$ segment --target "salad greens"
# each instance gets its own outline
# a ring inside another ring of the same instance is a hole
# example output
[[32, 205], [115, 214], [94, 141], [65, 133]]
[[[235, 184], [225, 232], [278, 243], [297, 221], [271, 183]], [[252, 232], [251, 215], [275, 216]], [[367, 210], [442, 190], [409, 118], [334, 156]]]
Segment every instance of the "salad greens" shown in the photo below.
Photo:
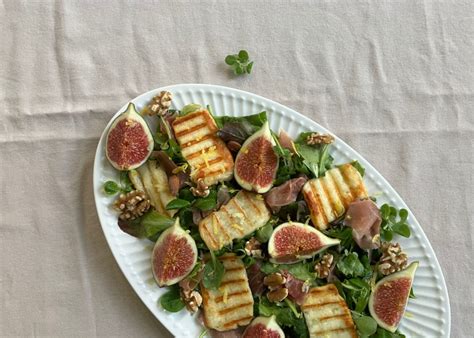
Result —
[[[268, 259], [268, 242], [276, 226], [288, 221], [310, 222], [309, 208], [301, 193], [287, 204], [272, 210], [271, 218], [264, 226], [216, 251], [209, 249], [201, 237], [198, 226], [200, 220], [219, 208], [242, 189], [234, 179], [208, 187], [210, 193], [204, 197], [194, 196], [189, 179], [181, 187], [175, 199], [166, 204], [165, 209], [175, 211], [174, 218], [164, 215], [153, 209], [130, 221], [119, 221], [119, 227], [130, 235], [156, 241], [162, 232], [174, 224], [175, 218], [179, 217], [181, 227], [194, 239], [200, 258], [186, 278], [195, 282], [197, 291], [202, 287], [212, 290], [219, 290], [225, 273], [225, 267], [219, 257], [226, 253], [233, 253], [240, 257], [248, 271], [254, 268], [264, 276], [277, 273], [293, 276], [292, 281], [311, 287], [334, 283], [350, 310], [360, 337], [405, 337], [398, 332], [392, 333], [381, 328], [369, 314], [368, 301], [374, 285], [381, 277], [377, 269], [378, 260], [382, 254], [378, 248], [369, 253], [358, 246], [351, 227], [345, 226], [341, 216], [325, 230], [321, 230], [326, 236], [339, 239], [341, 244], [329, 248], [311, 258], [292, 264], [273, 264]], [[327, 170], [335, 167], [330, 144], [308, 144], [308, 139], [312, 132], [302, 132], [293, 142], [292, 146], [282, 145], [278, 136], [272, 132], [275, 142], [274, 151], [278, 157], [278, 168], [273, 185], [278, 186], [293, 178], [304, 177], [311, 179], [325, 176]], [[254, 316], [275, 316], [277, 322], [289, 337], [309, 337], [308, 329], [299, 305], [288, 298], [281, 302], [271, 303], [264, 293], [254, 295]], [[163, 150], [180, 169], [182, 173], [189, 175], [189, 166], [182, 154], [170, 123], [170, 119], [186, 115], [202, 108], [200, 104], [189, 104], [178, 110], [170, 110], [165, 114], [158, 116], [159, 125], [154, 136], [155, 150]], [[218, 126], [217, 136], [225, 142], [233, 141], [241, 145], [268, 121], [266, 112], [240, 117], [214, 115], [210, 106], [206, 106]], [[397, 210], [394, 206], [384, 204], [379, 208], [382, 221], [380, 237], [384, 241], [392, 241], [395, 235], [409, 237], [411, 233], [408, 223], [408, 212], [404, 209]], [[173, 285], [159, 300], [161, 307], [170, 312], [178, 312], [185, 307], [178, 285]], [[246, 51], [241, 50], [238, 54], [227, 56], [225, 61], [236, 74], [250, 73], [253, 65]], [[120, 182], [106, 181], [103, 188], [107, 195], [130, 192], [134, 189], [127, 172], [120, 172]], [[333, 257], [328, 277], [320, 278], [316, 265], [326, 253]], [[248, 248], [249, 239], [256, 240], [263, 257], [254, 256]], [[352, 161], [352, 165], [363, 177], [366, 169], [357, 161]], [[415, 297], [411, 288], [410, 297]]]
[[131, 182], [128, 176], [128, 171], [122, 171], [121, 173], [120, 171], [120, 176], [119, 183], [116, 182], [111, 180], [105, 182], [103, 187], [104, 191], [107, 195], [114, 195], [120, 192], [125, 193], [127, 193], [131, 191], [133, 187]]

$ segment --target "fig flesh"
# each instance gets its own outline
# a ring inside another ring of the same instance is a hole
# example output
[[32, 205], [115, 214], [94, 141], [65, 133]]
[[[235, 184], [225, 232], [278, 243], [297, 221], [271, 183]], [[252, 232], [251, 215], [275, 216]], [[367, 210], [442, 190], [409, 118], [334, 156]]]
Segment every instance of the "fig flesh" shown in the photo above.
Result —
[[106, 156], [113, 167], [119, 170], [131, 170], [140, 167], [148, 158], [153, 150], [154, 144], [153, 137], [145, 120], [137, 112], [134, 104], [130, 103], [125, 111], [118, 116], [114, 121], [108, 131], [106, 141]]
[[275, 179], [278, 168], [278, 157], [274, 150], [275, 142], [271, 134], [268, 122], [265, 122], [261, 129], [260, 129], [246, 140], [239, 151], [235, 160], [234, 175], [237, 181], [242, 188], [259, 193], [264, 193], [270, 190]]
[[418, 262], [412, 262], [406, 269], [387, 276], [379, 281], [375, 286], [369, 298], [369, 311], [372, 316], [381, 327], [391, 332], [395, 332], [403, 316], [409, 298], [410, 290], [412, 286], [415, 272], [418, 266]]
[[284, 338], [285, 336], [284, 332], [275, 320], [275, 316], [267, 317], [260, 316], [254, 319], [246, 329], [242, 337], [245, 338], [253, 338], [257, 337], [262, 338]]
[[330, 238], [328, 237], [313, 227], [302, 223], [294, 222], [287, 222], [289, 223], [284, 223], [275, 228], [270, 238], [268, 245], [268, 251], [271, 257], [270, 262], [281, 264], [290, 264], [295, 263], [304, 259], [309, 258], [331, 246], [339, 244], [341, 240]]
[[151, 262], [153, 275], [159, 287], [172, 285], [177, 283], [186, 277], [193, 269], [197, 261], [197, 247], [195, 241], [186, 231], [182, 229], [179, 223], [179, 219], [177, 219], [174, 225], [163, 232], [158, 239], [153, 249]]

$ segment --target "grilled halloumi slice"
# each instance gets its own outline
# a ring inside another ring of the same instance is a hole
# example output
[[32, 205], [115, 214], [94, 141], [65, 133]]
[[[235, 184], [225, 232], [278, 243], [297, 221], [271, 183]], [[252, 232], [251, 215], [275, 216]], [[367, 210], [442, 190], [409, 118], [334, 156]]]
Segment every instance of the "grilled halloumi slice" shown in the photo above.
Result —
[[213, 118], [207, 110], [202, 109], [177, 118], [173, 121], [172, 126], [177, 140], [181, 148], [182, 155], [191, 166], [191, 178], [195, 181], [201, 177], [206, 185], [213, 185], [221, 181], [232, 179], [234, 163], [232, 155], [225, 144], [216, 134], [218, 128]]
[[150, 204], [161, 214], [171, 216], [175, 214], [176, 210], [166, 210], [166, 205], [175, 198], [171, 193], [169, 187], [167, 174], [162, 167], [157, 161], [150, 160], [135, 170], [131, 170], [129, 173], [129, 177], [136, 190], [144, 191], [150, 200]]
[[201, 289], [203, 300], [204, 320], [206, 327], [220, 331], [224, 331], [234, 329], [240, 326], [247, 325], [253, 319], [253, 307], [254, 303], [252, 293], [250, 289], [246, 271], [242, 260], [234, 254], [230, 253], [219, 257], [225, 268], [225, 272], [220, 287], [216, 290], [206, 289], [201, 283]]
[[352, 319], [350, 311], [344, 299], [340, 296], [336, 287], [334, 284], [327, 284], [327, 285], [310, 289], [305, 301], [301, 307], [308, 327], [309, 333], [311, 338], [357, 338], [356, 328]]
[[323, 230], [327, 228], [329, 224], [344, 214], [349, 204], [354, 201], [361, 198], [367, 198], [368, 194], [361, 176], [351, 163], [347, 163], [327, 171], [324, 177], [309, 180], [303, 187], [303, 194], [310, 211], [311, 219], [316, 228]]
[[235, 239], [242, 238], [247, 235], [266, 224], [271, 216], [270, 212], [266, 206], [262, 195], [242, 190], [225, 205], [221, 207], [218, 211], [213, 212], [199, 222], [199, 231], [202, 238], [210, 250], [217, 250], [230, 243]]

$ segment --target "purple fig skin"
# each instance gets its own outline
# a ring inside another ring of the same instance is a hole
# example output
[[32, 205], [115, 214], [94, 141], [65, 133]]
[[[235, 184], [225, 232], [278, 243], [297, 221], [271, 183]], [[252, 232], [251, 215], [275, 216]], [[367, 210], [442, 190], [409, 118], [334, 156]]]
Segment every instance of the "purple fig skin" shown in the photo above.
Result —
[[417, 262], [412, 262], [406, 269], [387, 276], [380, 280], [375, 286], [369, 298], [369, 311], [372, 316], [379, 326], [391, 332], [395, 332], [396, 331], [403, 316], [409, 298], [410, 290], [412, 286], [415, 273], [419, 263]]
[[122, 171], [136, 169], [146, 162], [153, 150], [154, 144], [153, 137], [145, 120], [137, 112], [134, 105], [130, 103], [125, 111], [117, 117], [109, 128], [106, 139], [106, 157], [114, 168]]
[[271, 236], [268, 243], [268, 251], [271, 257], [270, 261], [274, 263], [281, 263], [290, 264], [298, 262], [307, 258], [311, 258], [316, 254], [324, 250], [330, 246], [339, 244], [341, 240], [330, 238], [313, 227], [302, 223], [294, 222], [287, 222], [276, 227]]
[[279, 161], [277, 155], [273, 149], [275, 142], [271, 134], [269, 127], [268, 122], [265, 122], [261, 129], [251, 136], [245, 141], [235, 159], [234, 176], [239, 185], [243, 188], [250, 191], [254, 191], [258, 193], [264, 193], [270, 190], [277, 173]]
[[242, 336], [242, 338], [254, 338], [258, 337], [265, 338], [284, 338], [285, 336], [283, 331], [276, 321], [275, 316], [267, 317], [260, 316], [254, 319], [249, 325]]
[[198, 253], [196, 244], [193, 238], [184, 230], [180, 226], [178, 217], [175, 224], [163, 232], [158, 239], [153, 248], [151, 262], [153, 275], [157, 283], [160, 287], [173, 285], [185, 278], [193, 269], [197, 261], [197, 257]]

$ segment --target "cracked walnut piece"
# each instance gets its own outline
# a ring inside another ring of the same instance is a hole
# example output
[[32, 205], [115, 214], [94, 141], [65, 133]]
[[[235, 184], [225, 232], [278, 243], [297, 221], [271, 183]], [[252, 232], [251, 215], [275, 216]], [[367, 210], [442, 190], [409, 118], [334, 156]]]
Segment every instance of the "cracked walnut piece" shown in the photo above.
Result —
[[317, 274], [319, 278], [327, 278], [329, 274], [334, 258], [332, 254], [324, 254], [322, 258], [315, 266], [315, 271]]
[[172, 98], [172, 94], [171, 93], [166, 91], [162, 91], [157, 96], [153, 97], [152, 101], [149, 103], [144, 113], [146, 115], [163, 115], [167, 112], [171, 105]]
[[118, 199], [114, 203], [114, 208], [121, 212], [119, 218], [126, 221], [135, 219], [143, 215], [150, 207], [150, 202], [143, 191], [134, 190], [126, 194], [121, 194]]
[[405, 252], [403, 252], [399, 244], [400, 243], [393, 243], [385, 242], [381, 244], [380, 251], [383, 253], [380, 259], [378, 268], [380, 273], [384, 275], [389, 275], [393, 273], [397, 272], [406, 268], [408, 261], [408, 257]]
[[205, 184], [203, 179], [201, 178], [200, 178], [197, 180], [196, 187], [191, 187], [190, 190], [192, 194], [196, 197], [206, 197], [209, 195], [210, 191], [209, 187]]
[[257, 258], [263, 258], [263, 253], [261, 247], [261, 243], [254, 237], [252, 237], [246, 242], [245, 247], [245, 253], [249, 256]]
[[329, 144], [333, 143], [334, 139], [334, 137], [328, 134], [325, 134], [313, 133], [307, 137], [306, 142], [309, 145], [328, 144]]

